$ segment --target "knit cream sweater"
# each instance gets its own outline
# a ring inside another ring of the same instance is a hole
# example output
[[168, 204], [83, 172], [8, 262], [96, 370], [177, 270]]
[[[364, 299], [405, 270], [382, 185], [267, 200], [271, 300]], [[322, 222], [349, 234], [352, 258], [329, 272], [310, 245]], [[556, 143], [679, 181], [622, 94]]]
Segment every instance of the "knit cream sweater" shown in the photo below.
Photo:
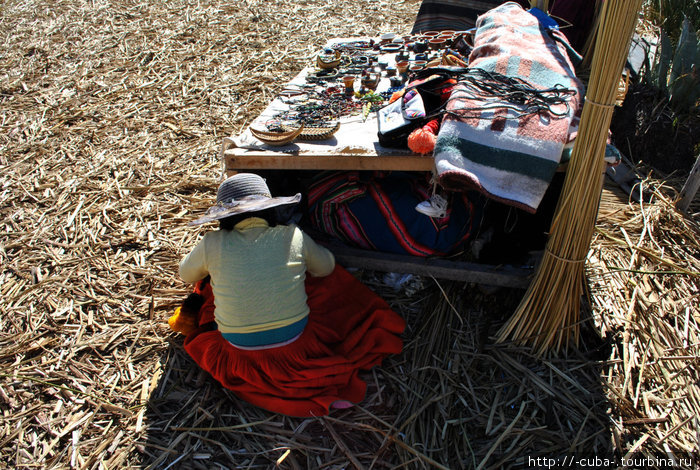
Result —
[[324, 276], [330, 274], [336, 263], [331, 252], [316, 243], [295, 225], [282, 225], [271, 227], [263, 219], [251, 217], [237, 224], [233, 231], [219, 230], [206, 233], [196, 247], [181, 262], [179, 268], [180, 277], [187, 282], [195, 282], [211, 274], [211, 284], [215, 300], [215, 315], [219, 330], [223, 333], [251, 333], [285, 327], [303, 319], [308, 315], [304, 282], [307, 270], [313, 276]]

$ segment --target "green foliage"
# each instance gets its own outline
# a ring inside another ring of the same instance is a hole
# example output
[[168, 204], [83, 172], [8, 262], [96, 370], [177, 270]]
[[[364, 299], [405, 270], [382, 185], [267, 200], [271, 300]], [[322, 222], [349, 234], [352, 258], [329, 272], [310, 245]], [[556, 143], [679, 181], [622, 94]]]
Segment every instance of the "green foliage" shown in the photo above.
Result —
[[669, 70], [673, 55], [672, 45], [669, 37], [662, 30], [661, 32], [656, 56], [656, 60], [653, 68], [650, 73], [645, 76], [646, 81], [662, 90], [662, 91], [667, 92], [667, 78], [669, 74]]
[[683, 23], [686, 19], [690, 22], [692, 29], [696, 31], [700, 30], [700, 2], [697, 0], [649, 0], [646, 5], [646, 17], [667, 33], [673, 44], [677, 44], [683, 27]]
[[[668, 34], [666, 30], [662, 28], [655, 60], [650, 72], [644, 77], [645, 81], [657, 87], [668, 95], [671, 106], [676, 113], [683, 115], [700, 110], [700, 41], [697, 30], [686, 16], [682, 21], [679, 31], [673, 31]], [[665, 24], [674, 24], [670, 21], [664, 21]], [[671, 34], [675, 35], [675, 40], [672, 39]], [[669, 0], [665, 3], [675, 3]]]
[[695, 30], [691, 31], [690, 21], [684, 19], [680, 37], [675, 52], [668, 81], [670, 98], [672, 106], [680, 112], [686, 112], [697, 106], [700, 98], [700, 41]]

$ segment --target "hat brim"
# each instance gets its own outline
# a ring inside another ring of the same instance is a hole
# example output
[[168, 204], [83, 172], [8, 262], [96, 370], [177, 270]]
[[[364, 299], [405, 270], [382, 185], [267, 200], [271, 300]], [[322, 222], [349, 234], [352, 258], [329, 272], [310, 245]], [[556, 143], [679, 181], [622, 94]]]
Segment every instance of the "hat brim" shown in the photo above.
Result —
[[296, 204], [300, 202], [302, 194], [298, 193], [296, 195], [285, 197], [276, 197], [252, 196], [245, 198], [226, 204], [219, 204], [211, 207], [205, 215], [193, 221], [189, 222], [189, 225], [199, 225], [243, 213], [263, 210], [283, 205]]

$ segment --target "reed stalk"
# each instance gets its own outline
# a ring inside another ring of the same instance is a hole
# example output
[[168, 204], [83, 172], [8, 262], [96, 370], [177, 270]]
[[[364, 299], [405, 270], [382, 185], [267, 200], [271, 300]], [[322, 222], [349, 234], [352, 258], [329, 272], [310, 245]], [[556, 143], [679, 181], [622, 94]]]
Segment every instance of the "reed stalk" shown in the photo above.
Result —
[[541, 356], [548, 352], [556, 352], [573, 344], [578, 346], [581, 301], [584, 287], [584, 266], [594, 229], [602, 187], [605, 145], [617, 95], [618, 86], [641, 4], [641, 0], [621, 0], [604, 2], [600, 25], [578, 133], [557, 209], [550, 231], [550, 235], [542, 261], [523, 299], [513, 315], [497, 334], [497, 341], [531, 345], [534, 354]]

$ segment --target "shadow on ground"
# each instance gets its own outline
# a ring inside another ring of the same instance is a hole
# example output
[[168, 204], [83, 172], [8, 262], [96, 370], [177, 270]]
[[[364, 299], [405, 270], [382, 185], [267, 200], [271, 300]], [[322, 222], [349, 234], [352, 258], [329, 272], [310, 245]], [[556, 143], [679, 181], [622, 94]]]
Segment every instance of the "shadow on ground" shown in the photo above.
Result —
[[513, 346], [492, 344], [491, 337], [515, 307], [524, 291], [503, 289], [487, 295], [477, 286], [420, 279], [412, 286], [417, 292], [397, 292], [381, 282], [381, 273], [357, 273], [408, 319], [404, 352], [364, 375], [369, 385], [366, 400], [350, 410], [334, 410], [329, 417], [301, 419], [270, 413], [244, 403], [199, 369], [182, 349], [182, 337], [173, 337], [163, 362], [166, 367], [148, 402], [145, 420], [147, 431], [142, 447], [143, 468], [293, 468], [528, 468], [545, 459], [613, 455], [608, 413], [609, 405], [601, 385], [598, 361], [606, 356], [605, 343], [585, 326], [580, 350], [556, 359], [540, 360]]

